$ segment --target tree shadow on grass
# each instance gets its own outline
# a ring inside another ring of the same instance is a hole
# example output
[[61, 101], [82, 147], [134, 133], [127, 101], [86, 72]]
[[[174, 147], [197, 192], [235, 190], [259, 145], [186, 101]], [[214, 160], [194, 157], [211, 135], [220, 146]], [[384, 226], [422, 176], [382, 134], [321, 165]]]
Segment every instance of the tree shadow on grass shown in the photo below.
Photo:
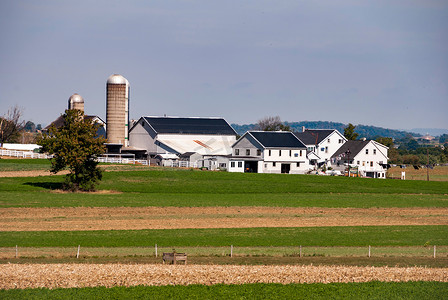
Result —
[[63, 183], [61, 182], [25, 182], [24, 185], [35, 186], [33, 187], [38, 187], [50, 190], [59, 190], [63, 188]]

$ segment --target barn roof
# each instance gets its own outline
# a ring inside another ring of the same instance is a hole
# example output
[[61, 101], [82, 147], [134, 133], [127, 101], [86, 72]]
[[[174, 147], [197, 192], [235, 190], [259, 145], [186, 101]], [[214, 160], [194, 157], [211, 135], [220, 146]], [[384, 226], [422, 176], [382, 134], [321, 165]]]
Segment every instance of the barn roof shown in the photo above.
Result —
[[192, 118], [170, 117], [143, 117], [157, 133], [162, 134], [166, 133], [173, 134], [193, 134], [216, 135], [236, 135], [235, 130], [222, 118]]
[[306, 146], [290, 132], [270, 131], [250, 131], [247, 133], [251, 135], [266, 148], [306, 148]]

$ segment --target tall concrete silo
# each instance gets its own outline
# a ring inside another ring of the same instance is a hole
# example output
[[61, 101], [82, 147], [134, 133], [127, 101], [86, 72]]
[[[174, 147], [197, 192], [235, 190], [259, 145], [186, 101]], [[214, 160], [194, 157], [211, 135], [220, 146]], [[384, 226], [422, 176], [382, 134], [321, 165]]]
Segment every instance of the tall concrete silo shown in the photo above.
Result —
[[129, 126], [129, 96], [130, 86], [128, 80], [119, 74], [113, 74], [108, 78], [106, 87], [107, 91], [106, 108], [106, 125], [107, 123], [106, 132], [107, 140], [109, 144], [119, 144], [125, 147], [129, 146], [128, 134]]
[[83, 97], [76, 93], [71, 96], [70, 97], [68, 101], [68, 109], [77, 109], [82, 111], [83, 113], [84, 111], [84, 101]]

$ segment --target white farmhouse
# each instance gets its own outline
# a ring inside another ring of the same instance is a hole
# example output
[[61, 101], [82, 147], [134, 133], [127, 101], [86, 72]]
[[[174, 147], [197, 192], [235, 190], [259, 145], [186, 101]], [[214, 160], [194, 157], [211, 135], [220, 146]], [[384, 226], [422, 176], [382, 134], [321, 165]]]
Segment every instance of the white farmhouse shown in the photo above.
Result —
[[306, 146], [290, 132], [283, 132], [279, 131], [275, 132], [261, 131], [247, 131], [232, 147], [232, 155], [229, 160], [230, 161], [228, 171], [233, 172], [277, 173], [303, 174], [310, 169], [309, 162], [306, 156]]
[[337, 151], [333, 155], [331, 159], [332, 165], [334, 167], [343, 166], [348, 164], [352, 167], [358, 168], [359, 173], [363, 176], [374, 178], [386, 178], [387, 165], [388, 159], [388, 147], [385, 146], [373, 140], [349, 140]]
[[332, 156], [347, 140], [338, 130], [332, 129], [304, 129], [303, 132], [294, 133], [299, 140], [306, 145], [308, 152], [308, 157], [312, 165], [320, 166], [324, 164], [330, 167], [330, 161]]
[[193, 164], [201, 160], [205, 156], [226, 156], [232, 153], [231, 145], [235, 143], [237, 134], [231, 126], [222, 118], [192, 118], [170, 117], [151, 117], [141, 117], [132, 127], [129, 132], [129, 142], [131, 147], [138, 149], [144, 149], [147, 155], [152, 158], [162, 154], [173, 154], [177, 156], [182, 156], [181, 161], [188, 161]]

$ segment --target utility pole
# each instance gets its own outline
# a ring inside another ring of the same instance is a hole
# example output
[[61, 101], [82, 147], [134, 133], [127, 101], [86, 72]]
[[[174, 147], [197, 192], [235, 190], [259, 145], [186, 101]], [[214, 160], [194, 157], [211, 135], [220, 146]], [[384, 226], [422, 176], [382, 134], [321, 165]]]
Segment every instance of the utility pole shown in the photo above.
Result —
[[348, 158], [348, 177], [350, 177], [350, 156], [351, 152], [350, 149], [347, 149], [346, 154]]

